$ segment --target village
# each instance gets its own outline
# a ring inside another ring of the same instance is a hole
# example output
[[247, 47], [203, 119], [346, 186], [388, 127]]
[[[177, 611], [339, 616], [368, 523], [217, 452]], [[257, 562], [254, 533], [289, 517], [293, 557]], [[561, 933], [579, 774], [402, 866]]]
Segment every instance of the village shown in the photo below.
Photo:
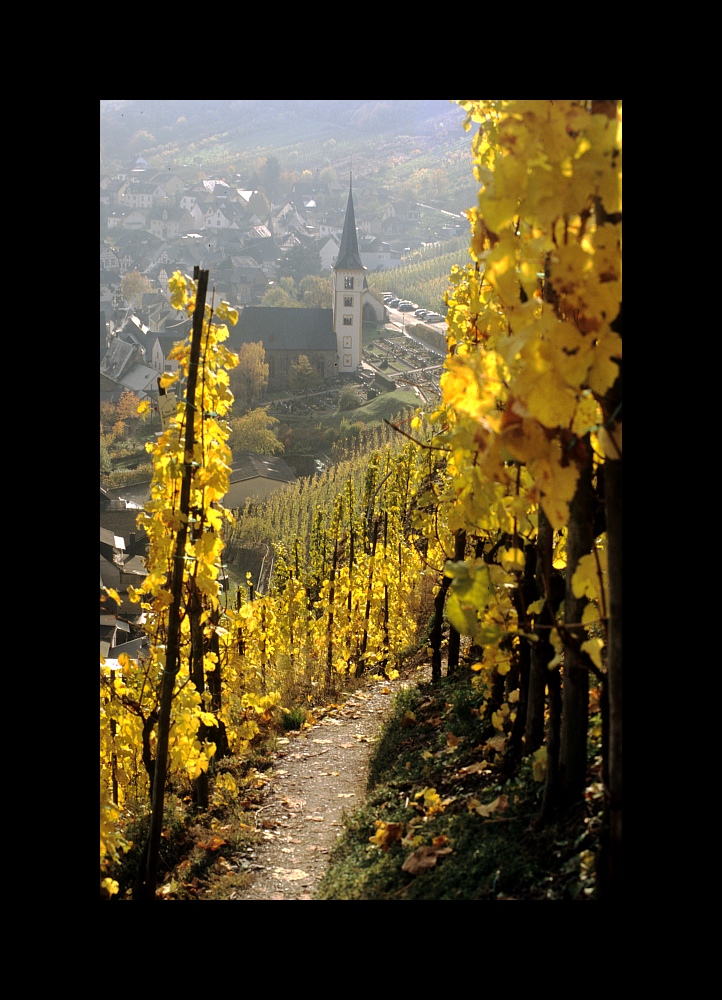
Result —
[[[345, 216], [344, 204], [349, 182], [333, 186], [322, 182], [296, 182], [280, 206], [270, 205], [262, 190], [235, 189], [224, 179], [205, 179], [186, 185], [177, 173], [153, 171], [141, 156], [127, 170], [101, 178], [100, 321], [101, 400], [117, 398], [126, 388], [142, 397], [153, 392], [157, 373], [174, 368], [166, 357], [173, 343], [187, 335], [187, 326], [169, 303], [168, 281], [175, 270], [191, 275], [195, 267], [208, 268], [216, 297], [234, 307], [259, 306], [268, 290], [277, 286], [285, 265], [302, 269], [307, 261], [319, 264], [321, 277], [330, 275], [338, 257]], [[359, 214], [356, 226], [359, 258], [371, 287], [364, 296], [363, 319], [383, 326], [390, 316], [374, 284], [374, 276], [401, 266], [413, 252], [445, 242], [466, 232], [463, 220], [444, 211], [426, 212], [433, 224], [421, 227], [422, 208], [414, 202], [390, 202], [376, 219]], [[123, 291], [123, 277], [136, 272], [146, 280], [136, 301], [128, 301]], [[113, 358], [109, 353], [116, 339], [130, 345], [130, 349], [116, 347]]]
[[[100, 403], [117, 403], [124, 393], [149, 400], [157, 413], [160, 375], [178, 370], [170, 354], [173, 345], [188, 336], [191, 324], [169, 304], [168, 280], [177, 269], [187, 275], [197, 268], [213, 270], [213, 296], [239, 310], [239, 322], [231, 331], [227, 345], [234, 351], [249, 343], [262, 343], [270, 371], [263, 402], [270, 417], [294, 421], [337, 413], [341, 391], [353, 386], [360, 407], [385, 393], [396, 393], [408, 405], [428, 404], [438, 397], [444, 350], [443, 322], [438, 314], [423, 324], [424, 309], [369, 286], [368, 275], [379, 277], [378, 286], [393, 286], [393, 271], [404, 259], [401, 251], [357, 225], [352, 183], [349, 178], [345, 210], [317, 218], [314, 191], [295, 184], [281, 211], [260, 217], [255, 210], [268, 204], [262, 192], [233, 189], [223, 180], [199, 182], [185, 189], [177, 176], [158, 175], [140, 157], [127, 172], [101, 183], [101, 221], [109, 228], [106, 236], [101, 229]], [[126, 598], [128, 587], [144, 576], [145, 537], [135, 527], [135, 517], [150, 496], [150, 481], [140, 477], [119, 487], [101, 487], [101, 586], [110, 586], [120, 594], [119, 620], [135, 618]], [[226, 505], [239, 510], [250, 500], [261, 499], [305, 475], [321, 471], [329, 462], [327, 455], [297, 456], [290, 465], [279, 454], [235, 453]], [[330, 276], [335, 298], [332, 308], [291, 308], [260, 305], [265, 294], [277, 284], [284, 260], [311, 251], [322, 261], [321, 277]], [[390, 204], [378, 224], [398, 244], [419, 239], [419, 215], [412, 205]], [[319, 375], [317, 384], [306, 388], [291, 385], [290, 370], [302, 353]], [[140, 293], [129, 301], [127, 274], [141, 275]], [[101, 631], [120, 627], [115, 616], [102, 616]], [[113, 464], [131, 469], [138, 460], [132, 455]], [[458, 228], [444, 220], [443, 235], [450, 240]], [[110, 652], [121, 636], [100, 636]], [[413, 306], [420, 315], [407, 322], [407, 312]], [[426, 234], [431, 239], [440, 236], [436, 229]], [[318, 194], [331, 197], [327, 185]]]

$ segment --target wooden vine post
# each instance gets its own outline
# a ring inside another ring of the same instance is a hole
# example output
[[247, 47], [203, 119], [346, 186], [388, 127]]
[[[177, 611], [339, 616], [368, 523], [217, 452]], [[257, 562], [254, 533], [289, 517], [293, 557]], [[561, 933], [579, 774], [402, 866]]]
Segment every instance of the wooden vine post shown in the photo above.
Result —
[[155, 893], [163, 816], [173, 689], [180, 666], [180, 644], [182, 595], [185, 576], [185, 551], [188, 532], [188, 524], [195, 438], [195, 402], [209, 272], [196, 268], [194, 275], [198, 283], [193, 323], [189, 369], [186, 395], [184, 459], [180, 499], [180, 527], [177, 534], [170, 585], [172, 600], [169, 610], [166, 664], [162, 675], [150, 827], [147, 856], [146, 877], [137, 898], [147, 901], [155, 899]]

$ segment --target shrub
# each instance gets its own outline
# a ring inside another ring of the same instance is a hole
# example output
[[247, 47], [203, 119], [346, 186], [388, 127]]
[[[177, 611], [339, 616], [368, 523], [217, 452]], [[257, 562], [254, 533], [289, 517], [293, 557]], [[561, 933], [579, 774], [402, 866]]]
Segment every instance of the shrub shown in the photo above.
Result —
[[350, 386], [346, 386], [341, 391], [339, 395], [338, 406], [338, 411], [347, 411], [360, 407], [362, 404], [357, 392]]

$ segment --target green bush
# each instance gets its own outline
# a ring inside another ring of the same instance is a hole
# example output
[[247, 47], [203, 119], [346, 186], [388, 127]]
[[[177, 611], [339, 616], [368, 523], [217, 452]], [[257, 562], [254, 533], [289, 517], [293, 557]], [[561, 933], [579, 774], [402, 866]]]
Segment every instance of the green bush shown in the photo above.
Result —
[[340, 391], [338, 402], [338, 411], [347, 411], [359, 408], [363, 404], [358, 394], [351, 386], [346, 386]]
[[299, 730], [305, 721], [307, 714], [303, 708], [299, 707], [288, 709], [284, 708], [281, 718], [281, 725], [284, 730]]

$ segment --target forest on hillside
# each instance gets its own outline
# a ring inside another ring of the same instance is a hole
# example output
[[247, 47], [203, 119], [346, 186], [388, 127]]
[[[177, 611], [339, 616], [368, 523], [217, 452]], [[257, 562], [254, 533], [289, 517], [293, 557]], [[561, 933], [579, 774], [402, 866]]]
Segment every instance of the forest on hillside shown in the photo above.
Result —
[[[154, 472], [150, 501], [137, 519], [149, 538], [148, 575], [128, 593], [143, 611], [148, 655], [101, 662], [101, 898], [157, 900], [163, 843], [205, 821], [206, 854], [224, 849], [220, 832], [248, 826], [264, 739], [305, 721], [305, 713], [334, 701], [342, 680], [394, 679], [418, 655], [430, 661], [430, 688], [404, 702], [373, 766], [384, 776], [383, 792], [350, 828], [346, 874], [328, 880], [317, 898], [622, 899], [622, 454], [621, 101], [458, 101], [477, 195], [469, 211], [469, 264], [452, 266], [447, 294], [447, 349], [439, 402], [395, 423], [387, 439], [252, 514], [275, 528], [276, 566], [268, 593], [224, 594], [219, 577], [235, 516], [222, 505], [229, 486], [229, 376], [239, 359], [223, 345], [239, 314], [226, 303], [209, 309], [207, 270], [170, 279], [171, 302], [193, 320], [190, 336], [173, 350], [187, 384], [176, 410], [150, 448]], [[561, 895], [548, 894], [541, 871], [564, 841], [566, 882]], [[545, 840], [544, 866], [518, 863], [540, 838]], [[497, 861], [476, 880], [475, 859], [486, 852]], [[132, 879], [121, 875], [123, 858], [134, 858]], [[119, 594], [106, 588], [100, 603], [119, 602]], [[362, 881], [364, 870], [374, 871], [374, 889]], [[171, 390], [177, 376], [167, 373], [162, 388]]]

